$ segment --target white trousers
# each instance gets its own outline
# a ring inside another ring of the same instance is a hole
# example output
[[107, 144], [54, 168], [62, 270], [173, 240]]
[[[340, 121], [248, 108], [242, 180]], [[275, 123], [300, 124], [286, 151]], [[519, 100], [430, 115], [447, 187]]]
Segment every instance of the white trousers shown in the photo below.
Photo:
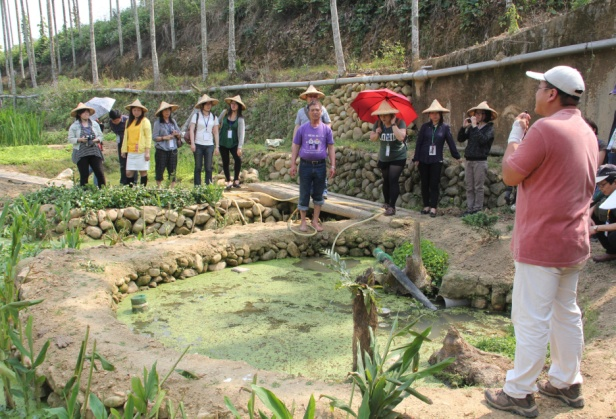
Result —
[[585, 263], [565, 268], [551, 268], [515, 262], [515, 272], [512, 301], [512, 318], [516, 339], [514, 369], [507, 372], [504, 390], [511, 397], [520, 398], [537, 391], [536, 381], [544, 365], [548, 341], [550, 344], [551, 366], [548, 373], [548, 377], [552, 385], [558, 388], [564, 388], [583, 381], [580, 371], [580, 366], [584, 343], [581, 313], [576, 301], [579, 274]]

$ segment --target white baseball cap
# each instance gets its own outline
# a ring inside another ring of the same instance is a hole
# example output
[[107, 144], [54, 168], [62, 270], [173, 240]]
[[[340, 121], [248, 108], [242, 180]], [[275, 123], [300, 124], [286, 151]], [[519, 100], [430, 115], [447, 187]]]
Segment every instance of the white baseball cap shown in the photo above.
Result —
[[581, 74], [576, 69], [566, 66], [557, 66], [543, 73], [529, 71], [525, 72], [527, 76], [537, 80], [546, 81], [563, 92], [575, 97], [581, 97], [581, 96], [585, 89], [585, 84]]

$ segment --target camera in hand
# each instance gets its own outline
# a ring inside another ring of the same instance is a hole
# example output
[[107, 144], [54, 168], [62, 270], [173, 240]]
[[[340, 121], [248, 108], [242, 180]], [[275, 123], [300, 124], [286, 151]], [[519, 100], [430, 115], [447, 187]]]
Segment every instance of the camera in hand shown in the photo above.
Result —
[[95, 135], [90, 134], [90, 135], [85, 136], [85, 138], [87, 141], [87, 146], [89, 147], [94, 145], [94, 140], [96, 139]]

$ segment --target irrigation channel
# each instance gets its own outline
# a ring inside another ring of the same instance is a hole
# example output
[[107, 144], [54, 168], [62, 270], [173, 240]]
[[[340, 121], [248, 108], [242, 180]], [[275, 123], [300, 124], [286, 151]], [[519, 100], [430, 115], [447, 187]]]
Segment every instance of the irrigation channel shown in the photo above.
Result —
[[[351, 368], [353, 327], [351, 294], [346, 288], [334, 289], [341, 276], [326, 266], [330, 260], [323, 258], [289, 259], [252, 263], [242, 272], [234, 272], [230, 269], [209, 273], [145, 292], [148, 306], [147, 311], [133, 314], [129, 297], [118, 305], [117, 318], [135, 332], [154, 338], [164, 345], [181, 351], [191, 344], [190, 353], [198, 353], [212, 358], [245, 361], [255, 368], [332, 382], [342, 382]], [[419, 332], [432, 325], [431, 342], [426, 342], [422, 348], [421, 361], [425, 366], [431, 353], [440, 348], [447, 329], [451, 325], [470, 338], [482, 336], [503, 336], [510, 320], [502, 315], [487, 315], [482, 311], [465, 308], [441, 308], [435, 312], [423, 309], [413, 299], [379, 292], [381, 309], [386, 308], [391, 312], [388, 316], [380, 315], [377, 338], [384, 342], [397, 315], [400, 327], [421, 317], [415, 328]], [[379, 264], [372, 258], [346, 259], [346, 265], [354, 277], [369, 267], [378, 268]], [[428, 378], [424, 384], [440, 384], [435, 378]]]

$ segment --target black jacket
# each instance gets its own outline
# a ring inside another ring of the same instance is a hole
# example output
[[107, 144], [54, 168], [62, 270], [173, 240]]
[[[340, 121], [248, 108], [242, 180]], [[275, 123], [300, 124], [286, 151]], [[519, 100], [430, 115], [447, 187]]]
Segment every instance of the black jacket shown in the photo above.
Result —
[[461, 128], [458, 134], [457, 140], [460, 142], [469, 141], [464, 152], [466, 160], [471, 161], [486, 161], [494, 139], [494, 130], [493, 123], [490, 121], [480, 129], [477, 127], [468, 126], [467, 128]]

